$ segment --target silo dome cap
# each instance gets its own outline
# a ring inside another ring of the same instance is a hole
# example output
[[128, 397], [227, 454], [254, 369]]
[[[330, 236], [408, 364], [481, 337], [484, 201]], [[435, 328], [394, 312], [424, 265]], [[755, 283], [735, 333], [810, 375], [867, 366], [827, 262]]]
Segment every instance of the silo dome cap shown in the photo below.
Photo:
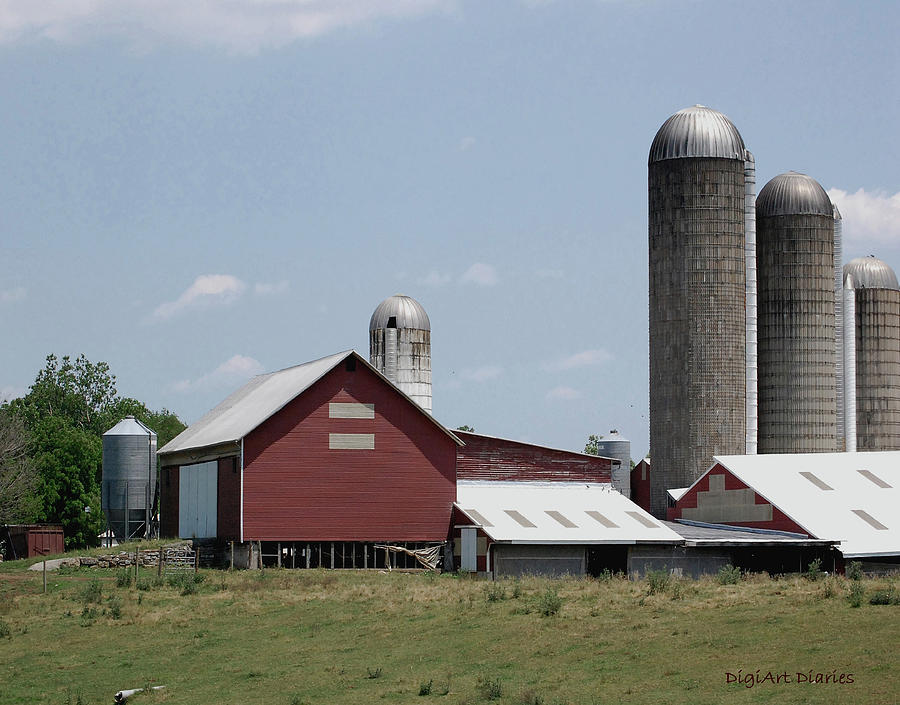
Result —
[[825, 215], [833, 218], [835, 213], [834, 206], [822, 186], [814, 179], [804, 174], [790, 171], [773, 178], [762, 188], [756, 202], [757, 217], [788, 215]]
[[746, 154], [744, 142], [738, 130], [728, 117], [717, 111], [702, 105], [697, 105], [679, 111], [666, 120], [657, 132], [650, 149], [648, 164], [670, 159], [704, 157], [732, 159], [744, 161]]
[[372, 315], [369, 328], [370, 331], [392, 327], [430, 331], [430, 321], [428, 316], [421, 304], [411, 297], [401, 294], [397, 294], [386, 299], [379, 304]]
[[844, 266], [843, 271], [844, 286], [855, 289], [868, 288], [875, 288], [900, 290], [897, 277], [893, 269], [883, 261], [873, 256], [854, 258]]
[[119, 435], [122, 436], [151, 436], [155, 437], [157, 434], [144, 424], [133, 416], [128, 415], [102, 435], [107, 436]]

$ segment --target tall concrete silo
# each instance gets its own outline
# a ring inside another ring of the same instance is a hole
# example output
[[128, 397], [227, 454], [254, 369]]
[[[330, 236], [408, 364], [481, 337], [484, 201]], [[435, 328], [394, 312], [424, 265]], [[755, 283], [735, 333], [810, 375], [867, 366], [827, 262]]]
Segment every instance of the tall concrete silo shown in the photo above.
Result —
[[836, 365], [836, 395], [837, 409], [836, 413], [837, 435], [837, 451], [847, 451], [846, 445], [844, 417], [844, 391], [845, 375], [843, 367], [844, 361], [843, 349], [844, 351], [843, 288], [842, 233], [842, 217], [837, 205], [833, 204], [834, 221], [835, 295], [835, 343]]
[[791, 453], [832, 452], [837, 449], [836, 402], [834, 213], [832, 203], [822, 187], [811, 177], [794, 172], [789, 172], [775, 177], [763, 187], [757, 200], [757, 231], [759, 326], [759, 453]]
[[649, 310], [650, 362], [650, 440], [653, 469], [651, 476], [651, 509], [658, 517], [665, 514], [667, 489], [687, 486], [709, 468], [714, 454], [743, 454], [747, 447], [747, 278], [745, 244], [747, 185], [745, 170], [753, 162], [735, 125], [723, 114], [703, 106], [693, 106], [671, 116], [657, 132], [649, 153]]
[[102, 469], [101, 504], [111, 530], [119, 542], [134, 538], [148, 536], [157, 477], [156, 463], [157, 434], [133, 416], [127, 416], [102, 435]]
[[630, 499], [631, 493], [630, 475], [631, 471], [631, 442], [620, 435], [617, 430], [610, 430], [609, 434], [599, 439], [597, 446], [599, 456], [613, 458], [621, 461], [618, 469], [614, 469], [612, 475], [612, 483], [615, 489]]
[[369, 322], [370, 363], [430, 414], [432, 411], [432, 395], [430, 321], [423, 307], [414, 299], [406, 295], [398, 294], [386, 299], [377, 306]]
[[900, 450], [900, 287], [895, 273], [885, 262], [871, 256], [852, 260], [844, 267], [845, 288], [850, 299], [845, 321], [845, 336], [853, 338], [855, 344], [848, 347], [848, 359], [844, 359], [845, 381], [845, 426], [855, 418], [855, 428], [846, 428], [845, 434], [853, 445], [846, 450], [875, 451]]

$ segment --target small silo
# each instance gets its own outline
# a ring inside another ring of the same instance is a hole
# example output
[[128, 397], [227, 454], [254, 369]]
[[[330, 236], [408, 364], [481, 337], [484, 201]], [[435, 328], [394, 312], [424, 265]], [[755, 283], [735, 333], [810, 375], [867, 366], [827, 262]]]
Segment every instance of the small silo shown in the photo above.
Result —
[[844, 308], [843, 289], [844, 284], [842, 254], [842, 217], [837, 205], [833, 203], [834, 222], [835, 294], [835, 343], [836, 365], [836, 395], [837, 409], [836, 414], [837, 436], [837, 451], [847, 451], [845, 436], [844, 411], [845, 404], [844, 395], [845, 374], [843, 369], [844, 359], [844, 343], [843, 339], [844, 329], [843, 312]]
[[157, 434], [133, 416], [127, 416], [102, 435], [102, 507], [110, 528], [118, 541], [148, 536], [157, 477], [156, 466]]
[[652, 143], [648, 160], [649, 268], [650, 448], [654, 471], [651, 475], [651, 511], [659, 517], [666, 513], [667, 489], [688, 486], [711, 466], [714, 454], [743, 454], [751, 440], [747, 433], [747, 309], [746, 241], [747, 215], [747, 172], [752, 173], [752, 160], [735, 125], [724, 114], [703, 106], [694, 106], [675, 113], [661, 126]]
[[[852, 299], [849, 303], [845, 325], [845, 336], [852, 336], [856, 344], [849, 347], [848, 359], [844, 360], [846, 424], [855, 416], [855, 429], [848, 429], [845, 434], [852, 443], [855, 431], [855, 445], [846, 450], [873, 451], [900, 450], [900, 286], [892, 268], [877, 258], [871, 256], [852, 260], [844, 268], [845, 288]], [[855, 374], [848, 375], [850, 366]], [[851, 320], [850, 309], [855, 312]]]
[[820, 184], [808, 176], [793, 171], [775, 177], [763, 187], [757, 200], [759, 419], [758, 453], [792, 453], [833, 452], [837, 449], [836, 400], [834, 213], [832, 203]]
[[598, 455], [616, 459], [620, 461], [619, 467], [613, 469], [612, 478], [612, 485], [624, 496], [630, 498], [631, 492], [630, 480], [631, 466], [631, 441], [621, 437], [617, 430], [613, 429], [605, 437], [601, 437], [597, 443]]
[[430, 414], [432, 409], [430, 320], [423, 307], [415, 299], [398, 293], [382, 301], [371, 316], [369, 329], [370, 355], [371, 364]]

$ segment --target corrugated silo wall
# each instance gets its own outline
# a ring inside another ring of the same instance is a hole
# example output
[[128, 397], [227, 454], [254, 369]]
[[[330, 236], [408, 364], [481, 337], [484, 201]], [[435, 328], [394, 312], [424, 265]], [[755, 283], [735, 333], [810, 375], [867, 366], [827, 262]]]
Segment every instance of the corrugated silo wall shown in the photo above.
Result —
[[837, 450], [834, 278], [834, 220], [830, 216], [806, 214], [762, 216], [758, 213], [759, 359], [759, 453], [833, 452]]
[[745, 205], [744, 161], [715, 158], [684, 158], [656, 162], [649, 165], [650, 378], [651, 508], [658, 517], [665, 514], [667, 489], [689, 485], [711, 466], [714, 454], [743, 454], [746, 442], [745, 400], [746, 370], [744, 211]]
[[856, 368], [857, 451], [875, 451], [900, 450], [900, 291], [888, 289], [863, 288], [856, 290]]
[[[432, 413], [432, 395], [430, 331], [409, 328], [377, 329], [370, 332], [370, 362], [374, 367], [394, 381], [401, 390], [428, 412]], [[390, 360], [392, 347], [385, 342], [389, 331], [396, 331], [396, 361]]]

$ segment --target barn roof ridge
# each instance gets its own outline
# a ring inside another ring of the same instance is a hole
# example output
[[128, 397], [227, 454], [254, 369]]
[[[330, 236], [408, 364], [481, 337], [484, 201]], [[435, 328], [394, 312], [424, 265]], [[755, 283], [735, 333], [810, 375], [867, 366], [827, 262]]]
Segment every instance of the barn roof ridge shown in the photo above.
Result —
[[352, 348], [341, 352], [279, 370], [254, 376], [159, 450], [157, 455], [166, 455], [238, 442], [310, 388], [338, 365], [351, 356], [355, 358], [402, 396], [459, 445], [464, 443], [376, 369], [361, 355]]

